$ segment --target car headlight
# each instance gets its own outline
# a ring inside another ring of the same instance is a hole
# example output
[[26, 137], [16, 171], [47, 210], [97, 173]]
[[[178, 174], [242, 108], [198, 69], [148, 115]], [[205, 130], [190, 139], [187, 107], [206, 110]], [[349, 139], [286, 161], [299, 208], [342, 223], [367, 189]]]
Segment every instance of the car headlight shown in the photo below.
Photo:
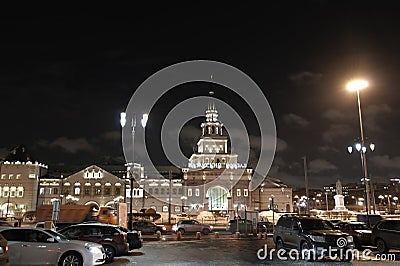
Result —
[[100, 247], [95, 246], [91, 246], [87, 243], [86, 242], [85, 247], [86, 249], [90, 251], [88, 252], [95, 253], [102, 253], [102, 251]]
[[353, 237], [351, 236], [347, 236], [346, 238], [348, 243], [353, 243]]
[[213, 230], [213, 226], [210, 226], [210, 229]]
[[317, 242], [325, 242], [325, 237], [323, 236], [315, 236], [311, 235], [310, 238], [312, 241]]
[[164, 231], [166, 231], [167, 230], [165, 226], [163, 226], [162, 229]]
[[173, 225], [172, 229], [173, 231], [177, 231], [177, 225]]

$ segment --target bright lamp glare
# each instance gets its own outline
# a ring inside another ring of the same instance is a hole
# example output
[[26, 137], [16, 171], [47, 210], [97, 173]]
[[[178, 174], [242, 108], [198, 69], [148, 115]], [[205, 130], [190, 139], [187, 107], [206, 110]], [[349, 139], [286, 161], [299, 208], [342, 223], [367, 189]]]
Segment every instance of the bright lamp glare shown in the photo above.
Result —
[[120, 123], [123, 128], [126, 124], [126, 114], [125, 112], [121, 112], [120, 117]]
[[360, 151], [362, 146], [360, 143], [357, 143], [355, 146], [357, 151]]
[[148, 114], [143, 114], [143, 116], [141, 120], [142, 127], [145, 128], [148, 120]]
[[355, 91], [363, 89], [367, 87], [368, 87], [368, 82], [364, 80], [353, 80], [347, 84], [347, 89], [351, 91]]
[[353, 150], [352, 146], [348, 146], [347, 149], [349, 153], [352, 153]]
[[370, 146], [371, 151], [374, 151], [375, 149], [375, 144], [371, 143]]
[[362, 148], [362, 152], [365, 153], [366, 153], [367, 149], [364, 145]]

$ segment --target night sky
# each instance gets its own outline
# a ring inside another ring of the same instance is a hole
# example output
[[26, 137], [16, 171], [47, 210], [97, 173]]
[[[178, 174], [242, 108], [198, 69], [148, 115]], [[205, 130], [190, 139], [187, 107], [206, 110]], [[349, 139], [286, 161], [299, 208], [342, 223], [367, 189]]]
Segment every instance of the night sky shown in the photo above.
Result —
[[[63, 165], [124, 162], [121, 144], [120, 112], [124, 111], [135, 89], [149, 76], [167, 66], [189, 60], [203, 59], [219, 61], [234, 66], [249, 75], [263, 91], [273, 111], [277, 126], [278, 144], [274, 162], [269, 174], [292, 186], [301, 187], [304, 183], [303, 156], [307, 156], [310, 187], [318, 188], [325, 184], [333, 184], [339, 177], [345, 182], [360, 182], [361, 166], [359, 154], [347, 154], [347, 148], [360, 134], [359, 130], [356, 95], [345, 89], [346, 82], [354, 78], [365, 78], [371, 85], [360, 93], [366, 137], [376, 144], [376, 150], [368, 155], [368, 169], [375, 182], [387, 182], [389, 178], [399, 176], [400, 164], [399, 113], [400, 25], [399, 9], [388, 6], [382, 7], [362, 2], [332, 1], [305, 1], [302, 5], [262, 6], [190, 6], [135, 9], [132, 14], [101, 16], [83, 14], [75, 16], [17, 16], [1, 17], [0, 66], [1, 118], [0, 158], [6, 156], [10, 149], [20, 144], [26, 145], [33, 157], [53, 168]], [[215, 93], [215, 97], [227, 103], [241, 113], [252, 138], [256, 139], [258, 133], [249, 107], [238, 97], [225, 88], [204, 83], [192, 83], [177, 87], [161, 98], [151, 113], [146, 130], [149, 134], [153, 163], [161, 165], [168, 165], [160, 147], [160, 125], [170, 108], [189, 97], [207, 95], [211, 88]], [[189, 157], [200, 134], [201, 119], [194, 119], [180, 134], [182, 151]], [[257, 159], [253, 154], [250, 165]]]

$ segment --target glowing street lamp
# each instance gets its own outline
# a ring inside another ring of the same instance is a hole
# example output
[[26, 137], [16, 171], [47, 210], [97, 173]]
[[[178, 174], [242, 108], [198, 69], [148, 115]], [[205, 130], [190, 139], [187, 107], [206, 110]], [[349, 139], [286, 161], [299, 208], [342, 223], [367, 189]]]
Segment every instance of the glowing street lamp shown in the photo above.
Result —
[[[360, 96], [360, 90], [364, 89], [368, 87], [368, 82], [364, 80], [353, 80], [347, 84], [347, 89], [350, 91], [357, 91], [357, 99], [359, 119], [361, 143], [357, 143], [355, 146], [357, 150], [361, 155], [361, 161], [363, 172], [363, 177], [368, 179], [368, 176], [366, 154], [367, 149], [365, 145], [364, 130], [363, 128], [362, 115]], [[370, 212], [371, 197], [370, 194], [370, 187], [367, 179], [365, 183], [366, 197], [366, 203], [365, 201], [366, 206], [367, 222], [369, 223], [368, 219], [368, 215]], [[373, 203], [373, 208], [375, 211], [375, 200]], [[372, 145], [371, 150], [375, 149], [375, 145]], [[351, 152], [351, 151], [348, 147], [348, 151]]]
[[[132, 221], [133, 203], [133, 184], [134, 176], [133, 172], [130, 176], [130, 208], [129, 206], [130, 211], [128, 227], [128, 229], [132, 230], [132, 225], [133, 219]], [[132, 165], [133, 169], [135, 168], [134, 159], [135, 156], [134, 149], [135, 130], [136, 124], [136, 115], [134, 112], [132, 119], [131, 125], [132, 129]], [[125, 112], [121, 112], [120, 117], [120, 123], [122, 128], [125, 127], [127, 121]], [[148, 114], [143, 114], [141, 121], [142, 127], [145, 128], [148, 118]], [[145, 193], [144, 186], [143, 188], [143, 200], [142, 207], [144, 207]], [[128, 174], [127, 172], [127, 176], [128, 178]]]

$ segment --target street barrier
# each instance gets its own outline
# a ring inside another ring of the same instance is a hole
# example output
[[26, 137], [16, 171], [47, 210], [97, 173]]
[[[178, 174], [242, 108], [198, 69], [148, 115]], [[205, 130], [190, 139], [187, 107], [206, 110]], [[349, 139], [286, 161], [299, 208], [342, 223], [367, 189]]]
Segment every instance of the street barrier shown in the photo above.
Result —
[[177, 237], [176, 237], [178, 241], [182, 239], [182, 234], [179, 230], [177, 233]]
[[240, 238], [240, 232], [236, 232], [235, 234], [235, 238]]

